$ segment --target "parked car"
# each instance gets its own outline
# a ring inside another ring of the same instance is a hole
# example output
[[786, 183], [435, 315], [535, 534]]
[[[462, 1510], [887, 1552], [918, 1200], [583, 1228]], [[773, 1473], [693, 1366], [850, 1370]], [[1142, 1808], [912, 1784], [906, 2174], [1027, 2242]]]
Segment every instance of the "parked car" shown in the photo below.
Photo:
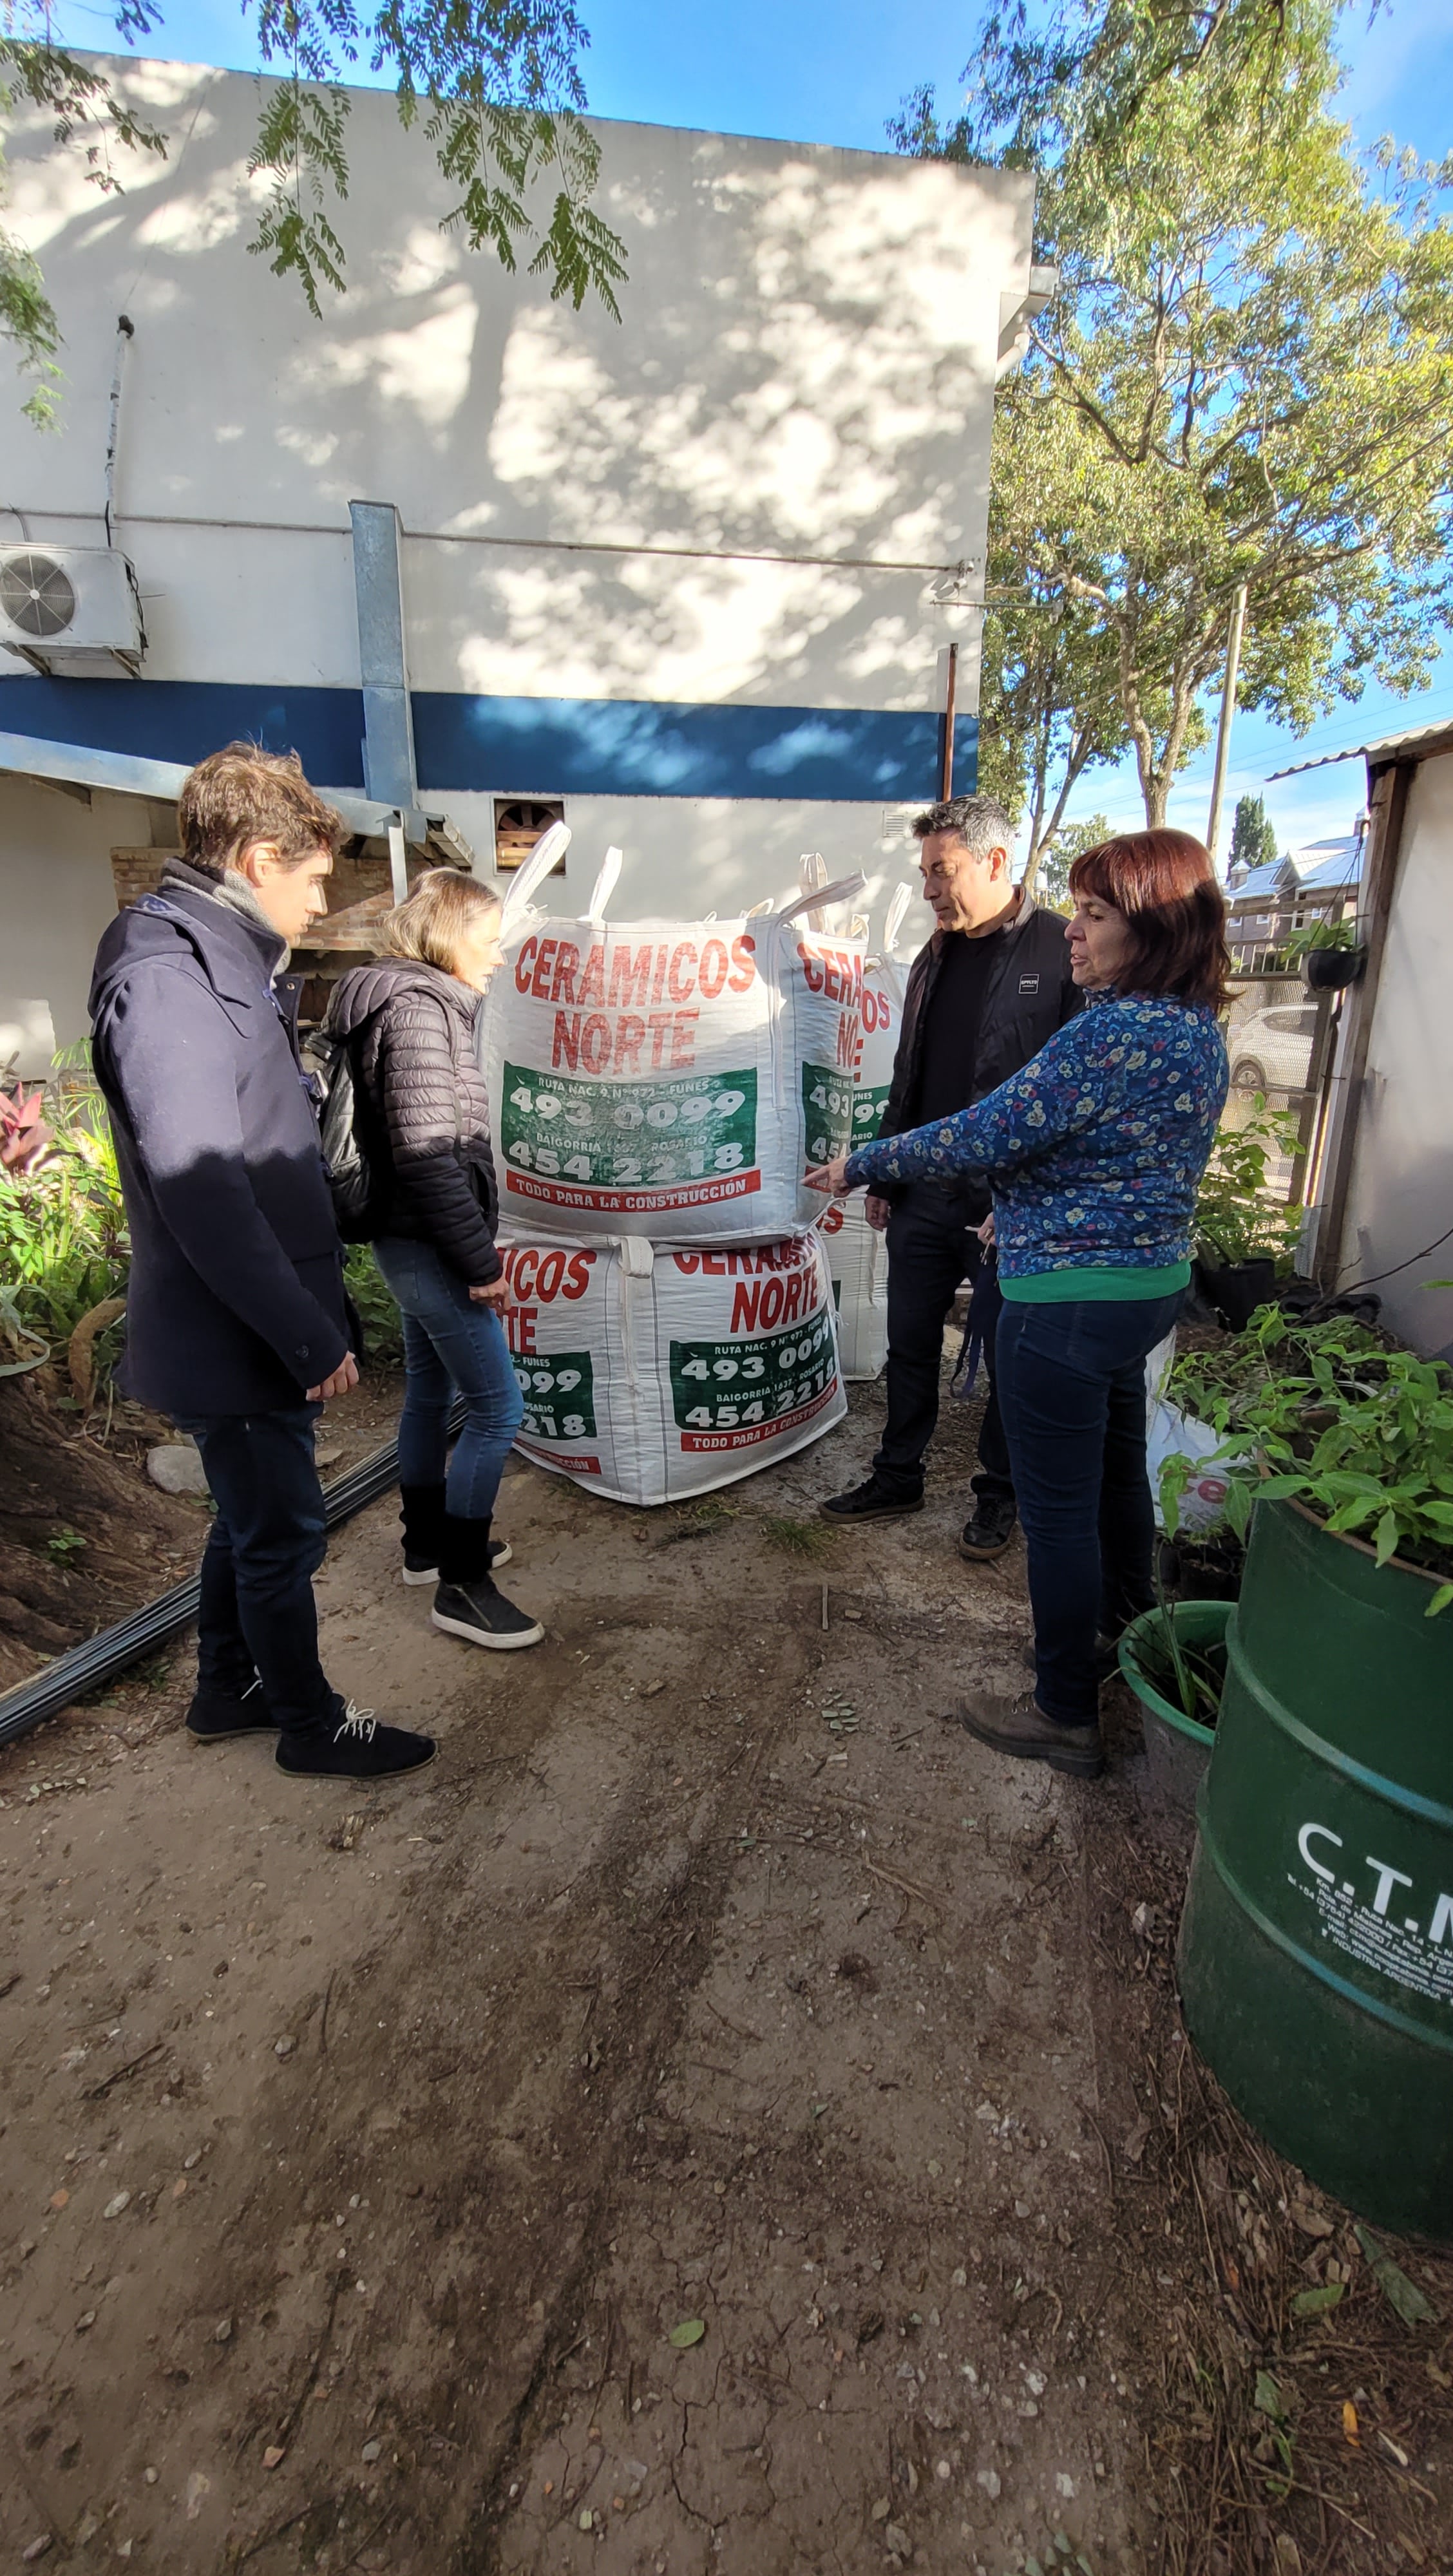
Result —
[[1307, 1082], [1317, 1011], [1316, 1003], [1277, 1004], [1258, 1011], [1231, 1032], [1230, 1081], [1233, 1089], [1245, 1092], [1282, 1092], [1303, 1089]]

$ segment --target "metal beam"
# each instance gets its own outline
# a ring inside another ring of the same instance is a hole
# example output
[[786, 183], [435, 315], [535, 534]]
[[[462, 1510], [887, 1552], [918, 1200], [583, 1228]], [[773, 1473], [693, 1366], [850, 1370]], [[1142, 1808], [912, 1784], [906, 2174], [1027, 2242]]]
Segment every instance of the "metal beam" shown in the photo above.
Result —
[[398, 512], [393, 504], [351, 501], [350, 508], [364, 721], [363, 764], [368, 796], [397, 810], [408, 840], [419, 843], [426, 837], [418, 810], [418, 788], [407, 661]]

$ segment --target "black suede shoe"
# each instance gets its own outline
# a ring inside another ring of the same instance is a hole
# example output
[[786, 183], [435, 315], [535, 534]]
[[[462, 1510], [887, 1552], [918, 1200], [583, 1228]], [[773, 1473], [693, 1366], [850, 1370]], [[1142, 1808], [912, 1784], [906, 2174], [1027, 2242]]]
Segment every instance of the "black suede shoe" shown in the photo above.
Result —
[[486, 1574], [466, 1584], [440, 1584], [432, 1612], [433, 1627], [485, 1648], [508, 1650], [530, 1647], [544, 1640], [544, 1626], [500, 1593]]
[[1017, 1508], [1012, 1499], [978, 1497], [973, 1515], [965, 1525], [958, 1541], [958, 1551], [964, 1560], [972, 1563], [987, 1562], [1003, 1554], [1011, 1543], [1017, 1522]]
[[875, 1475], [871, 1475], [863, 1484], [819, 1504], [820, 1514], [833, 1522], [849, 1524], [909, 1515], [922, 1511], [924, 1503], [922, 1494], [913, 1499], [896, 1496], [882, 1486]]
[[365, 1780], [412, 1772], [433, 1760], [437, 1748], [432, 1738], [377, 1722], [372, 1712], [339, 1700], [333, 1718], [310, 1730], [281, 1733], [276, 1754], [277, 1766], [291, 1775]]
[[[432, 1556], [411, 1553], [406, 1543], [401, 1580], [408, 1586], [420, 1586], [439, 1583], [440, 1575], [437, 1549]], [[491, 1574], [499, 1567], [512, 1561], [512, 1548], [508, 1542], [490, 1538], [487, 1550], [488, 1567]]]
[[271, 1714], [259, 1679], [255, 1674], [250, 1684], [228, 1691], [199, 1685], [188, 1710], [185, 1723], [187, 1731], [195, 1742], [209, 1744], [226, 1742], [247, 1736], [277, 1732], [278, 1720]]

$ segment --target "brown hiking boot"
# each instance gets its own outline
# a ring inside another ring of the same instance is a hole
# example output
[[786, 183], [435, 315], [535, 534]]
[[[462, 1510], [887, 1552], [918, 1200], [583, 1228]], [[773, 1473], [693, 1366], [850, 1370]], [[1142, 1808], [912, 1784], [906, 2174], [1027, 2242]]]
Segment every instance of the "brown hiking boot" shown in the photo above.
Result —
[[1096, 1778], [1104, 1771], [1104, 1747], [1098, 1723], [1071, 1727], [1049, 1719], [1039, 1708], [1032, 1692], [1009, 1696], [980, 1691], [958, 1704], [954, 1714], [967, 1731], [989, 1746], [1012, 1757], [1040, 1761], [1076, 1777]]

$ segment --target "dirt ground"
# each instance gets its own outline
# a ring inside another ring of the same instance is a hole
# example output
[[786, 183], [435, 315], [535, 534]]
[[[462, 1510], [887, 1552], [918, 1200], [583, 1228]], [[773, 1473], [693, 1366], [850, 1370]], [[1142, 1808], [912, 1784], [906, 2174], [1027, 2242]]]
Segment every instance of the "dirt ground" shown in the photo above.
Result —
[[[521, 1467], [501, 1496], [510, 1590], [548, 1622], [542, 1649], [496, 1658], [432, 1633], [428, 1592], [401, 1588], [391, 1503], [337, 1533], [318, 1585], [329, 1671], [356, 1702], [439, 1735], [433, 1768], [377, 1790], [285, 1780], [264, 1741], [202, 1751], [184, 1739], [185, 1647], [0, 1757], [0, 2044], [4, 2044], [0, 2565], [124, 2562], [165, 2572], [385, 2569], [397, 2576], [846, 2576], [887, 2565], [934, 2571], [1375, 2571], [1453, 2567], [1453, 2265], [1424, 2247], [1396, 2249], [1437, 2314], [1417, 2329], [1389, 2315], [1341, 2214], [1239, 2130], [1179, 2034], [1169, 1960], [1189, 1826], [1153, 1796], [1131, 1702], [1107, 1696], [1113, 1773], [1087, 1785], [997, 1761], [944, 1718], [978, 1674], [1014, 1682], [1026, 1633], [1021, 1548], [986, 1570], [956, 1559], [973, 1421], [949, 1407], [923, 1516], [820, 1540], [814, 1504], [864, 1470], [882, 1399], [869, 1388], [830, 1440], [698, 1507], [634, 1513]], [[1295, 2322], [1293, 2291], [1345, 2276], [1334, 2313]]]

